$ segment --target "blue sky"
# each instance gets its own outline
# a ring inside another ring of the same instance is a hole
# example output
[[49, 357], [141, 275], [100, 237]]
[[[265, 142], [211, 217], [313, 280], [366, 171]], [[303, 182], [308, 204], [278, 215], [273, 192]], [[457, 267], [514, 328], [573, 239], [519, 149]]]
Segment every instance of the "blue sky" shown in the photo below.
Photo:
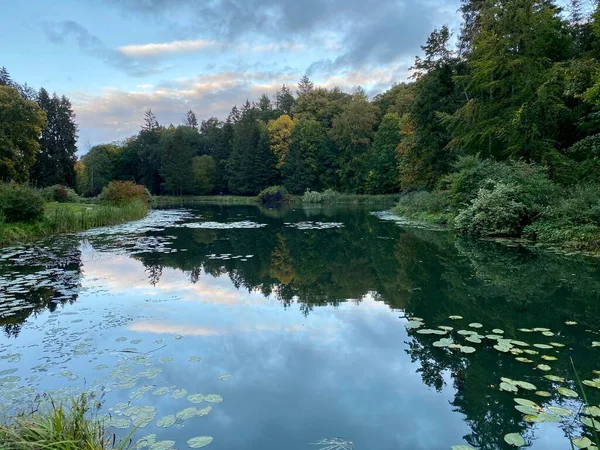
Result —
[[144, 109], [153, 108], [161, 124], [180, 123], [187, 109], [193, 109], [200, 120], [213, 116], [224, 119], [233, 105], [256, 99], [263, 93], [271, 95], [284, 83], [295, 86], [299, 78], [306, 72], [316, 84], [331, 87], [337, 85], [349, 91], [361, 84], [371, 96], [408, 77], [408, 71], [423, 42], [434, 27], [448, 23], [453, 29], [458, 26], [458, 1], [382, 0], [375, 2], [358, 0], [63, 0], [4, 1], [0, 22], [4, 38], [0, 43], [0, 65], [7, 68], [14, 80], [66, 95], [72, 100], [80, 128], [79, 151], [85, 151], [87, 145], [127, 138], [139, 130]]

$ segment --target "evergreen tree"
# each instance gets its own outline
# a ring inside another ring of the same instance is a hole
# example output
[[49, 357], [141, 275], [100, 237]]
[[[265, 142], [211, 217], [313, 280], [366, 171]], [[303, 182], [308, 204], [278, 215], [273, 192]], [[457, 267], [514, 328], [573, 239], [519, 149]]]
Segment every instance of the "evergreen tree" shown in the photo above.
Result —
[[291, 92], [291, 90], [284, 84], [280, 90], [276, 94], [276, 109], [279, 113], [279, 115], [286, 114], [292, 118], [292, 110], [295, 103], [295, 99]]
[[188, 110], [186, 114], [184, 122], [184, 125], [196, 129], [198, 128], [198, 122], [197, 118], [195, 114], [192, 110]]
[[297, 95], [300, 96], [307, 93], [308, 92], [312, 91], [314, 87], [314, 83], [310, 80], [308, 76], [305, 74], [301, 79], [298, 84]]
[[194, 180], [194, 175], [192, 161], [200, 144], [200, 137], [197, 131], [193, 128], [186, 126], [180, 126], [173, 129], [169, 129], [162, 133], [160, 140], [160, 174], [163, 180], [162, 187], [165, 192], [176, 195], [193, 194], [196, 188]]

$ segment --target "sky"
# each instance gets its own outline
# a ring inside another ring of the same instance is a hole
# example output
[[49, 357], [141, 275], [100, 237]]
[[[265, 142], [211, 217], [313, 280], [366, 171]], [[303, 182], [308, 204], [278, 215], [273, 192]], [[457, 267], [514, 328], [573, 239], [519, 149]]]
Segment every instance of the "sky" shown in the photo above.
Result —
[[79, 151], [83, 154], [91, 145], [123, 139], [139, 132], [144, 111], [152, 108], [161, 124], [181, 124], [186, 110], [192, 109], [201, 121], [212, 116], [225, 119], [232, 106], [255, 100], [263, 93], [273, 95], [284, 83], [294, 88], [302, 75], [307, 74], [318, 85], [326, 87], [339, 86], [348, 92], [361, 85], [372, 96], [408, 78], [410, 67], [430, 32], [445, 23], [455, 30], [459, 27], [458, 0], [216, 0], [39, 0], [17, 1], [1, 0], [0, 24], [4, 37], [0, 42], [0, 66], [5, 66], [15, 81], [67, 96], [72, 102], [79, 126]]

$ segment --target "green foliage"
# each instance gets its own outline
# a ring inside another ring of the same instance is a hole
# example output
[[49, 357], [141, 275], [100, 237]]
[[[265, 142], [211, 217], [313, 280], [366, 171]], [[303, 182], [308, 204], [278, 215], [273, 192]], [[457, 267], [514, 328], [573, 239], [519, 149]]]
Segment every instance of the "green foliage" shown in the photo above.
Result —
[[460, 232], [477, 236], [501, 236], [506, 237], [519, 236], [528, 213], [527, 207], [519, 201], [518, 189], [513, 185], [500, 182], [495, 183], [491, 182], [488, 187], [481, 188], [478, 192], [477, 196], [468, 207], [461, 211], [454, 220], [454, 228]]
[[369, 194], [384, 194], [398, 192], [399, 188], [399, 174], [396, 157], [396, 149], [401, 140], [400, 127], [400, 120], [398, 115], [393, 112], [384, 116], [374, 139], [373, 145], [369, 159], [370, 170], [367, 176], [365, 191]]
[[335, 203], [341, 198], [341, 194], [331, 189], [328, 189], [320, 193], [321, 192], [307, 190], [302, 197], [302, 203], [324, 203], [326, 204], [331, 203]]
[[105, 186], [114, 179], [118, 178], [119, 166], [121, 159], [125, 156], [123, 153], [125, 147], [121, 147], [111, 144], [104, 144], [92, 147], [80, 160], [83, 170], [79, 176], [78, 187], [80, 193], [87, 196], [93, 196], [98, 195]]
[[10, 223], [13, 222], [34, 222], [42, 219], [44, 202], [40, 192], [25, 185], [18, 185], [14, 183], [0, 184], [0, 213], [4, 222]]
[[40, 146], [38, 138], [42, 130], [46, 125], [46, 115], [35, 102], [23, 99], [15, 88], [0, 85], [0, 182], [7, 182], [11, 181], [22, 182], [27, 181], [30, 168], [35, 162]]
[[259, 193], [257, 197], [260, 202], [264, 204], [272, 204], [287, 203], [291, 201], [291, 197], [287, 190], [282, 186], [273, 186], [266, 188]]
[[447, 192], [439, 191], [416, 191], [403, 194], [393, 211], [400, 216], [441, 224], [447, 224], [450, 217], [450, 198]]
[[43, 448], [51, 448], [55, 450], [121, 450], [126, 449], [132, 433], [123, 440], [117, 440], [115, 436], [106, 431], [104, 424], [97, 416], [97, 411], [93, 409], [94, 399], [85, 394], [72, 398], [69, 404], [56, 402], [51, 399], [47, 399], [31, 412], [24, 412], [18, 415], [9, 422], [0, 426], [0, 447], [12, 450], [35, 450]]
[[217, 166], [212, 156], [205, 155], [192, 158], [192, 170], [197, 193], [206, 194], [210, 193], [214, 190], [216, 173]]
[[163, 180], [161, 187], [168, 193], [181, 195], [194, 193], [195, 188], [192, 159], [201, 146], [201, 136], [195, 128], [187, 126], [179, 126], [173, 129], [167, 129], [161, 134], [159, 146], [160, 146], [160, 167], [159, 171]]
[[115, 205], [123, 205], [135, 201], [140, 201], [145, 204], [148, 204], [150, 200], [150, 194], [144, 186], [138, 185], [130, 181], [112, 181], [104, 188], [98, 198], [101, 203]]
[[51, 202], [68, 203], [73, 203], [77, 202], [81, 199], [74, 190], [63, 185], [54, 185], [46, 188], [42, 189], [42, 195], [45, 201]]

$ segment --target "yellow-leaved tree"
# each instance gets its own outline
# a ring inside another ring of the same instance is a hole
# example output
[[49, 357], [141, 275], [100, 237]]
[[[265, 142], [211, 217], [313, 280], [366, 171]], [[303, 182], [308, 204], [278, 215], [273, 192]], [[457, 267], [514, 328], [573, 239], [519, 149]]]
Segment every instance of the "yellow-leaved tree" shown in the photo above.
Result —
[[269, 121], [268, 125], [268, 129], [270, 141], [270, 149], [277, 159], [277, 168], [281, 169], [285, 164], [285, 160], [287, 156], [292, 138], [292, 134], [296, 123], [290, 116], [283, 114], [278, 119]]

